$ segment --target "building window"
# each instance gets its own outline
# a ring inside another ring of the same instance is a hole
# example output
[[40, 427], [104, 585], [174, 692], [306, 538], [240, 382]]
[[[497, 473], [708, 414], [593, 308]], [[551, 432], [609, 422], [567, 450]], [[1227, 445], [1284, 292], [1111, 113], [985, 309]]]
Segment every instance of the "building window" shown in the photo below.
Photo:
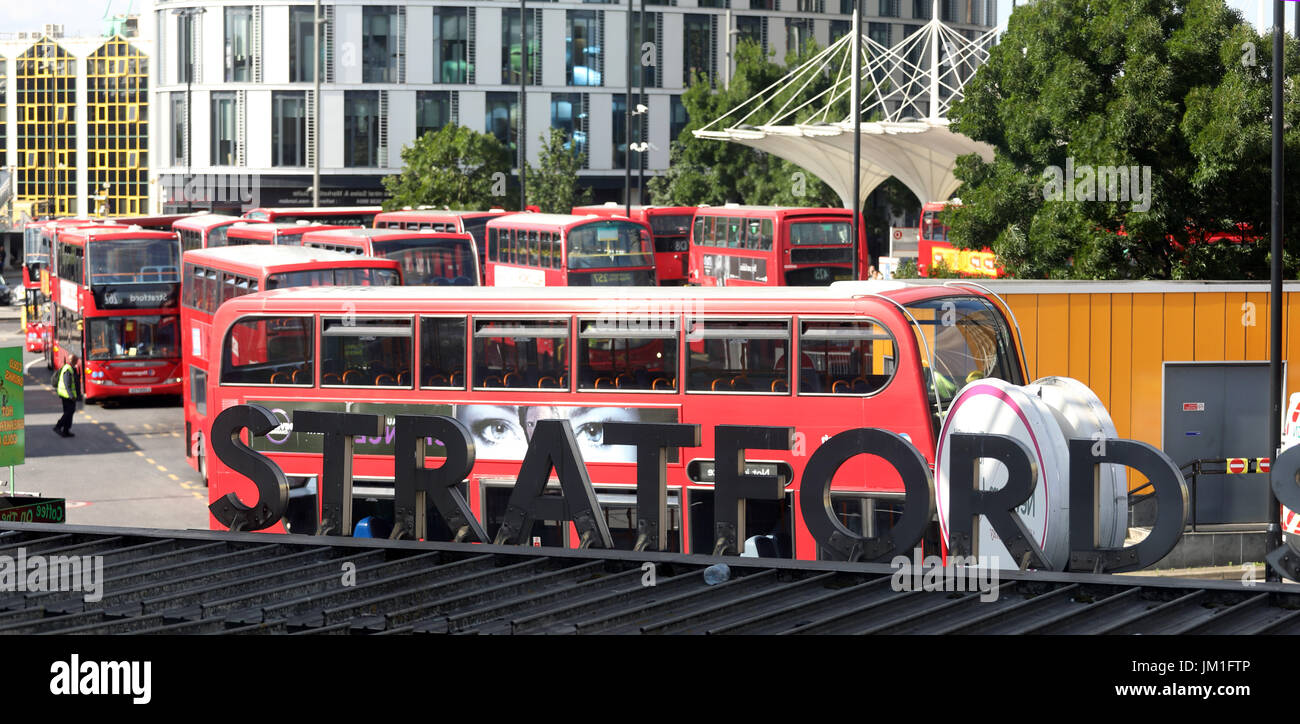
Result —
[[873, 23], [868, 23], [868, 35], [871, 40], [884, 46], [889, 48], [890, 32], [890, 25], [887, 23]]
[[313, 6], [290, 6], [290, 82], [313, 82], [315, 65], [313, 56], [315, 41], [314, 19], [315, 11]]
[[[645, 42], [655, 43], [656, 53], [650, 56], [649, 61], [658, 64], [657, 51], [658, 47], [657, 34], [660, 13], [651, 13], [633, 13], [632, 18], [634, 60], [632, 78], [632, 85], [637, 86], [642, 85], [641, 73], [644, 73], [644, 86], [649, 87], [659, 87], [657, 65], [647, 65], [642, 62], [642, 53], [641, 48]], [[645, 28], [643, 34], [640, 20], [644, 15], [645, 21]]]
[[397, 83], [398, 29], [397, 9], [391, 6], [363, 6], [362, 44], [363, 58], [362, 81], [369, 83]]
[[725, 8], [731, 7], [730, 6], [729, 0], [698, 0], [698, 7]]
[[675, 140], [683, 133], [689, 121], [689, 117], [680, 95], [672, 95], [670, 101], [670, 141]]
[[775, 10], [776, 0], [749, 0], [749, 9], [754, 10]]
[[983, 24], [991, 27], [996, 25], [997, 11], [997, 0], [986, 0], [984, 22]]
[[177, 20], [177, 83], [191, 83], [194, 79], [193, 75], [194, 55], [193, 41], [197, 19], [194, 15], [180, 15]]
[[252, 9], [248, 7], [226, 7], [225, 12], [224, 40], [226, 71], [225, 82], [248, 82], [251, 77], [252, 54], [251, 43], [251, 29]]
[[701, 14], [686, 14], [684, 18], [684, 46], [683, 85], [689, 87], [697, 74], [701, 74], [710, 79], [715, 75], [715, 56], [712, 50], [711, 16]]
[[468, 54], [467, 9], [461, 8], [435, 7], [433, 21], [433, 78], [435, 83], [468, 83]]
[[611, 118], [613, 131], [612, 135], [613, 153], [613, 169], [626, 169], [627, 159], [627, 102], [625, 94], [614, 94], [612, 98], [612, 113]]
[[886, 17], [900, 17], [899, 0], [880, 0], [879, 5], [879, 16]]
[[186, 142], [187, 128], [189, 124], [187, 98], [187, 94], [183, 92], [171, 92], [171, 111], [173, 166], [179, 166], [188, 165], [188, 151]]
[[571, 86], [602, 86], [603, 59], [600, 26], [600, 16], [596, 11], [568, 11], [568, 46], [566, 50], [566, 83]]
[[797, 11], [804, 13], [825, 13], [825, 0], [798, 0], [797, 5]]
[[272, 149], [273, 154], [272, 165], [277, 166], [301, 167], [306, 165], [306, 92], [273, 92], [272, 97], [273, 110]]
[[[504, 9], [502, 19], [502, 84], [517, 86], [520, 82], [520, 74], [525, 60], [520, 51], [520, 15], [518, 9]], [[539, 74], [541, 57], [537, 50], [536, 37], [537, 31], [534, 13], [530, 12], [527, 18], [527, 61], [529, 77], [528, 83], [532, 85]]]
[[557, 93], [551, 95], [551, 126], [563, 131], [568, 139], [567, 148], [583, 155], [583, 168], [587, 167], [587, 114], [584, 101], [584, 93]]
[[915, 19], [929, 19], [931, 16], [931, 0], [913, 0], [913, 8], [912, 17]]
[[750, 40], [761, 48], [764, 56], [767, 52], [764, 29], [765, 18], [760, 16], [736, 16], [736, 27], [739, 33], [737, 41]]
[[941, 0], [941, 19], [946, 22], [958, 22], [957, 13], [956, 0]]
[[500, 142], [508, 147], [513, 154], [515, 152], [518, 127], [518, 94], [510, 92], [488, 92], [486, 96], [486, 131], [495, 135]]
[[429, 132], [435, 132], [452, 122], [451, 103], [451, 91], [419, 91], [416, 98], [416, 130], [417, 138]]
[[830, 40], [832, 43], [843, 36], [850, 34], [852, 27], [851, 21], [835, 20], [830, 21]]
[[366, 168], [379, 166], [379, 124], [378, 91], [344, 91], [344, 165], [348, 167], [357, 167]]
[[211, 166], [232, 166], [237, 164], [238, 148], [236, 94], [232, 92], [212, 92], [211, 97], [211, 136], [212, 140], [211, 155]]
[[813, 20], [809, 18], [787, 19], [787, 52], [796, 52], [802, 49], [804, 45], [814, 38]]

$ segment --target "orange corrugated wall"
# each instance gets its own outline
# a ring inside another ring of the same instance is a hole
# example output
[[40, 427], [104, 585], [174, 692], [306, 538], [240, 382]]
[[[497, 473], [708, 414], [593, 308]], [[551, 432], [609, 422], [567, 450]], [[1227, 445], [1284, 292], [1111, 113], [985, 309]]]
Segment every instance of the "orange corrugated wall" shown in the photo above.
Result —
[[[1019, 323], [1030, 379], [1054, 375], [1070, 376], [1087, 384], [1107, 407], [1122, 438], [1141, 440], [1160, 448], [1163, 362], [1206, 361], [1266, 361], [1269, 348], [1269, 295], [1265, 293], [1183, 292], [1152, 293], [1004, 294]], [[1284, 353], [1287, 359], [1300, 360], [1300, 333], [1290, 335], [1292, 319], [1300, 321], [1300, 293], [1286, 292], [1284, 310]], [[1286, 366], [1286, 394], [1300, 390], [1300, 363]]]

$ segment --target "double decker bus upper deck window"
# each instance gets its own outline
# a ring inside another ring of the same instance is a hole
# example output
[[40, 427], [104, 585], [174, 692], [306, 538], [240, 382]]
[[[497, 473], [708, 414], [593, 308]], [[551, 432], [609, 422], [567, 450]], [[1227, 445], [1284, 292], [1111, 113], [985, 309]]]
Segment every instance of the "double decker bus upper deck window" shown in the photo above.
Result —
[[846, 245], [852, 242], [851, 225], [849, 221], [826, 221], [822, 222], [799, 222], [790, 224], [789, 237], [792, 246], [818, 245]]
[[226, 246], [228, 236], [229, 224], [224, 224], [215, 228], [211, 229], [207, 232], [208, 236], [207, 243], [207, 248]]
[[279, 273], [268, 277], [266, 286], [267, 290], [295, 287], [333, 286], [398, 286], [400, 282], [399, 275], [391, 269], [365, 268], [328, 268], [311, 270]]
[[162, 238], [143, 239], [99, 240], [89, 245], [90, 284], [180, 283], [180, 245], [176, 239]]
[[783, 363], [791, 352], [789, 321], [764, 321], [717, 319], [692, 319], [687, 322], [688, 369], [688, 392], [741, 392], [749, 394], [788, 394], [790, 390], [788, 366]]
[[[426, 388], [440, 388], [465, 389], [466, 322], [464, 318], [450, 318], [420, 317], [420, 386]], [[399, 384], [407, 384], [399, 375]]]
[[412, 378], [412, 321], [408, 318], [362, 318], [322, 317], [322, 386], [351, 386], [410, 387]]
[[838, 394], [871, 395], [883, 389], [893, 377], [897, 368], [895, 341], [884, 326], [871, 321], [806, 321], [801, 324], [800, 349], [800, 394]]
[[113, 317], [93, 317], [88, 319], [87, 358], [91, 360], [134, 359], [154, 359], [180, 356], [177, 341], [178, 318], [174, 315], [152, 315], [148, 316]]
[[572, 229], [567, 233], [568, 257], [568, 267], [572, 269], [649, 266], [653, 265], [653, 256], [648, 232], [641, 225], [622, 221], [601, 220], [583, 224]]
[[915, 331], [922, 356], [928, 352], [929, 358], [921, 361], [932, 401], [946, 406], [964, 385], [979, 378], [994, 377], [1016, 385], [1024, 385], [1009, 328], [988, 300], [976, 297], [947, 297], [906, 305], [919, 326]]
[[578, 386], [579, 390], [616, 391], [675, 391], [677, 387], [677, 320], [669, 318], [620, 319], [615, 322], [579, 320], [580, 335], [578, 355]]
[[221, 384], [273, 384], [311, 387], [314, 383], [313, 349], [314, 345], [314, 326], [312, 317], [282, 316], [262, 317], [243, 317], [230, 328], [224, 341], [221, 375]]
[[568, 320], [476, 320], [474, 339], [474, 388], [500, 388], [543, 389], [568, 387], [567, 360], [569, 325]]

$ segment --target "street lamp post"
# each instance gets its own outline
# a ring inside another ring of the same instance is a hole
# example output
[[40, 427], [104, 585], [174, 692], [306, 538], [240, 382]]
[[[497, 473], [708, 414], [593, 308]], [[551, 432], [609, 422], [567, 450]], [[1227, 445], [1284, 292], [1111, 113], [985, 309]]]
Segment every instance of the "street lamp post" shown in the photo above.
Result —
[[314, 132], [312, 141], [314, 145], [313, 153], [312, 204], [313, 208], [320, 208], [320, 139], [322, 135], [320, 126], [321, 84], [321, 38], [321, 26], [324, 21], [321, 14], [321, 0], [316, 0], [314, 6], [313, 41], [313, 122]]
[[631, 197], [631, 174], [630, 161], [632, 152], [631, 145], [632, 107], [632, 79], [631, 70], [633, 63], [633, 36], [632, 32], [633, 4], [634, 0], [628, 0], [626, 26], [626, 45], [627, 49], [626, 66], [626, 77], [624, 145], [625, 149], [624, 157], [625, 177], [624, 193], [625, 215], [630, 217]]
[[852, 279], [858, 279], [860, 274], [860, 257], [861, 209], [860, 190], [861, 146], [860, 122], [861, 116], [860, 102], [861, 66], [861, 0], [855, 0], [852, 24], [852, 50], [851, 113], [853, 121], [853, 177], [851, 210], [852, 214], [851, 230], [853, 242], [853, 266]]
[[[1283, 147], [1283, 80], [1284, 24], [1285, 16], [1283, 0], [1274, 0], [1272, 79], [1272, 118], [1271, 245], [1270, 328], [1270, 403], [1268, 420], [1270, 460], [1275, 461], [1281, 445], [1282, 395], [1282, 293], [1284, 212], [1283, 199], [1284, 166]], [[1282, 545], [1279, 503], [1269, 484], [1268, 494], [1266, 550], [1274, 551]], [[1270, 565], [1266, 573], [1266, 581], [1281, 581], [1279, 573]]]
[[520, 0], [520, 76], [519, 107], [517, 123], [517, 148], [519, 172], [520, 200], [520, 212], [526, 211], [526, 196], [526, 89], [528, 62], [526, 0]]
[[[646, 118], [647, 111], [639, 109], [637, 138], [640, 146], [637, 155], [638, 170], [637, 197], [639, 204], [644, 204], [644, 154], [648, 146], [645, 138]], [[638, 61], [644, 52], [643, 48], [646, 41], [645, 10], [645, 0], [640, 0], [638, 27], [640, 36], [637, 51]], [[638, 98], [638, 104], [645, 103], [645, 66], [643, 62], [638, 68], [639, 87]]]

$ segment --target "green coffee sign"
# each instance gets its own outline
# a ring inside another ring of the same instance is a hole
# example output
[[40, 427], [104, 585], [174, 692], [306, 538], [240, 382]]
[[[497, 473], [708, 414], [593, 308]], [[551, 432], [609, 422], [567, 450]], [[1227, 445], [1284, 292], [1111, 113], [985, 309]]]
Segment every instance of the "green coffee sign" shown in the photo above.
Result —
[[0, 347], [0, 366], [4, 369], [3, 382], [0, 386], [0, 466], [12, 466], [22, 464], [25, 458], [24, 401], [24, 388], [22, 354], [22, 347]]

